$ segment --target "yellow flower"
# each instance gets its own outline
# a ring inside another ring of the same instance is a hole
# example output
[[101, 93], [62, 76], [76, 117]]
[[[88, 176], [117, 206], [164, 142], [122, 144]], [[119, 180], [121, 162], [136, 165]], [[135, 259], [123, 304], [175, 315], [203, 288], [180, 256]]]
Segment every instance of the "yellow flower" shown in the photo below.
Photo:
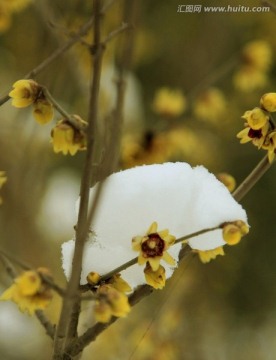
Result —
[[197, 252], [202, 263], [207, 263], [214, 259], [219, 255], [225, 255], [223, 248], [224, 247], [220, 247], [210, 250], [202, 251], [198, 250], [194, 250]]
[[240, 143], [243, 144], [251, 141], [252, 143], [260, 149], [263, 145], [266, 139], [266, 137], [268, 133], [269, 127], [269, 123], [266, 123], [262, 128], [258, 130], [254, 130], [248, 126], [246, 127], [237, 134], [237, 138], [241, 139], [240, 140]]
[[36, 310], [42, 310], [46, 308], [49, 304], [52, 298], [51, 288], [43, 281], [41, 275], [46, 274], [48, 275], [48, 271], [44, 269], [39, 269], [36, 271], [26, 271], [21, 275], [15, 279], [13, 285], [4, 292], [0, 298], [0, 300], [10, 300], [16, 303], [22, 312], [27, 312], [32, 315]]
[[13, 85], [13, 89], [9, 94], [9, 95], [12, 99], [12, 105], [19, 108], [27, 107], [28, 106], [35, 102], [38, 96], [41, 89], [39, 85], [34, 81], [30, 79], [28, 80], [20, 80], [16, 81]]
[[109, 321], [112, 316], [120, 317], [124, 317], [130, 312], [131, 308], [128, 301], [128, 297], [123, 293], [114, 288], [112, 285], [107, 284], [99, 287], [97, 291], [98, 299], [95, 305], [94, 312], [95, 310], [95, 317], [97, 321], [105, 323]]
[[9, 9], [6, 4], [0, 4], [0, 32], [3, 32], [9, 28], [11, 24], [11, 13]]
[[156, 92], [153, 102], [152, 106], [154, 112], [163, 116], [170, 117], [174, 117], [179, 116], [185, 111], [186, 107], [186, 100], [184, 96], [180, 90], [175, 90], [163, 87]]
[[137, 236], [132, 239], [132, 246], [133, 250], [140, 252], [138, 258], [138, 264], [142, 265], [148, 262], [150, 265], [153, 271], [157, 271], [159, 267], [160, 261], [162, 259], [171, 265], [175, 265], [175, 260], [169, 254], [166, 250], [175, 242], [175, 237], [169, 234], [168, 230], [157, 231], [157, 223], [153, 222], [147, 232], [145, 236]]
[[249, 231], [248, 225], [242, 221], [240, 219], [239, 221], [235, 221], [230, 223], [226, 223], [223, 227], [223, 238], [225, 242], [229, 245], [235, 245], [239, 243], [242, 237], [242, 236], [246, 235]]
[[45, 124], [49, 122], [53, 119], [54, 114], [53, 107], [51, 103], [45, 99], [38, 99], [33, 105], [33, 114], [36, 121], [40, 124]]
[[259, 130], [265, 126], [268, 123], [269, 119], [268, 113], [264, 110], [258, 107], [257, 107], [252, 110], [246, 111], [242, 117], [242, 118], [246, 120], [250, 128], [254, 130]]
[[261, 98], [260, 103], [261, 107], [267, 111], [271, 112], [275, 112], [276, 110], [276, 93], [265, 93]]
[[147, 284], [148, 284], [154, 288], [157, 289], [162, 289], [165, 285], [166, 280], [165, 271], [164, 267], [160, 265], [156, 271], [153, 271], [152, 267], [151, 267], [148, 262], [144, 270], [145, 277]]
[[220, 173], [215, 176], [218, 178], [219, 182], [220, 181], [225, 185], [230, 192], [231, 192], [235, 189], [236, 185], [236, 183], [235, 178], [231, 175], [227, 173]]
[[[64, 120], [60, 120], [52, 130], [51, 134], [52, 138], [53, 149], [55, 153], [61, 152], [65, 155], [69, 154], [74, 156], [78, 151], [86, 149], [86, 137], [83, 131], [75, 128], [72, 124], [70, 124], [67, 120], [63, 119]], [[78, 117], [79, 116], [74, 115], [74, 117], [80, 119], [83, 124], [85, 122]]]

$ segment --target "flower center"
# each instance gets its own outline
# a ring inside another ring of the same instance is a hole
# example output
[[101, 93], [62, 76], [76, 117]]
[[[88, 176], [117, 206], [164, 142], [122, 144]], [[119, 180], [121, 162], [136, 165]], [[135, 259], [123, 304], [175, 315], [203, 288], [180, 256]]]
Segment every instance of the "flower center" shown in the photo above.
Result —
[[141, 247], [144, 255], [146, 257], [152, 257], [161, 256], [163, 255], [163, 251], [165, 247], [165, 243], [163, 239], [156, 233], [154, 233], [148, 235], [148, 239], [142, 243]]
[[262, 136], [262, 131], [260, 130], [255, 130], [250, 128], [249, 133], [248, 131], [248, 136], [251, 138], [256, 138], [260, 139]]

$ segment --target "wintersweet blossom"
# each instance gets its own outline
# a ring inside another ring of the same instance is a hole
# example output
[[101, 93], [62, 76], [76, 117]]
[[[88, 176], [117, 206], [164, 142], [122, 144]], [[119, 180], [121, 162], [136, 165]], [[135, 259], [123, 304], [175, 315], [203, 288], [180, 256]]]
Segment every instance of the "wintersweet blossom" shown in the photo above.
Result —
[[1, 295], [0, 300], [11, 300], [16, 303], [21, 311], [29, 313], [31, 315], [37, 310], [42, 310], [46, 308], [49, 304], [52, 298], [52, 293], [49, 285], [45, 283], [42, 279], [41, 275], [49, 275], [49, 270], [40, 267], [37, 271], [31, 271], [33, 270], [26, 271], [15, 279], [13, 284]]
[[32, 79], [24, 79], [16, 81], [13, 85], [13, 90], [8, 94], [12, 99], [12, 105], [18, 108], [28, 107], [29, 105], [33, 105], [33, 115], [36, 121], [40, 124], [45, 124], [51, 121], [53, 118], [54, 113], [52, 104], [46, 99], [43, 89], [44, 88]]
[[171, 265], [175, 265], [175, 261], [169, 254], [166, 250], [175, 242], [175, 237], [170, 234], [168, 230], [157, 231], [157, 223], [153, 222], [147, 232], [145, 236], [137, 236], [133, 237], [132, 242], [132, 246], [133, 250], [140, 252], [138, 258], [138, 264], [142, 265], [148, 262], [150, 265], [153, 271], [156, 271], [159, 266], [161, 258], [162, 259]]
[[[83, 131], [76, 128], [66, 119], [61, 119], [52, 130], [51, 133], [53, 148], [54, 152], [57, 153], [61, 152], [65, 155], [69, 154], [73, 156], [79, 151], [86, 149], [86, 137]], [[78, 115], [72, 115], [81, 123], [86, 123]]]
[[[103, 275], [109, 272], [136, 257], [136, 253], [131, 247], [131, 239], [138, 234], [144, 234], [150, 223], [156, 221], [160, 229], [168, 229], [177, 239], [183, 236], [197, 231], [240, 219], [247, 224], [246, 212], [234, 199], [225, 186], [212, 174], [202, 166], [192, 168], [188, 163], [178, 162], [154, 165], [140, 166], [113, 174], [105, 181], [100, 199], [91, 227], [95, 235], [91, 235], [85, 246], [82, 268], [81, 283], [85, 285], [87, 274], [93, 270]], [[188, 240], [189, 245], [194, 249], [202, 251], [213, 250], [226, 244], [222, 234], [222, 229], [218, 229], [192, 238]], [[122, 276], [132, 288], [145, 283], [144, 272], [137, 263], [121, 272]], [[70, 240], [62, 245], [63, 268], [66, 276], [70, 277], [72, 257], [76, 240]], [[182, 245], [178, 243], [170, 247], [169, 251], [171, 256], [176, 260]], [[165, 268], [167, 279], [171, 276], [177, 264], [171, 265], [165, 262], [161, 265]], [[97, 184], [90, 191], [90, 200], [93, 201]]]
[[19, 108], [27, 107], [28, 106], [35, 102], [36, 99], [40, 90], [38, 83], [31, 79], [22, 79], [24, 80], [19, 80], [14, 83], [13, 86], [13, 90], [10, 91], [9, 95], [12, 99], [12, 105]]
[[268, 151], [268, 159], [271, 164], [275, 157], [276, 148], [275, 125], [272, 117], [270, 113], [276, 111], [276, 93], [268, 93], [264, 94], [260, 100], [260, 106], [262, 107], [257, 107], [252, 110], [246, 111], [242, 117], [245, 121], [246, 119], [245, 128], [238, 133], [237, 136], [240, 140], [240, 144], [241, 143], [253, 142], [251, 143], [259, 148], [257, 149], [263, 149]]

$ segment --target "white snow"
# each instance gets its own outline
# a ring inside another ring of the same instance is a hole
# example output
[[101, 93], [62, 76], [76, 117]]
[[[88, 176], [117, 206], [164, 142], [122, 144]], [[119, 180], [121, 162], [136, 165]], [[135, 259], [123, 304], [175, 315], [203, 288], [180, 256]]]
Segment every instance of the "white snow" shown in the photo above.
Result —
[[[102, 275], [138, 255], [131, 247], [131, 240], [133, 236], [144, 235], [153, 221], [158, 221], [158, 230], [169, 229], [170, 233], [178, 238], [196, 231], [215, 226], [227, 221], [242, 220], [247, 222], [247, 215], [241, 206], [237, 203], [224, 185], [220, 182], [202, 166], [192, 168], [189, 164], [179, 162], [154, 165], [140, 166], [113, 174], [105, 182], [102, 196], [92, 223], [91, 228], [96, 234], [95, 238], [88, 241], [85, 250], [81, 283], [86, 283], [86, 275], [91, 271], [97, 271]], [[221, 230], [217, 230], [192, 239], [188, 242], [192, 248], [200, 250], [209, 250], [225, 244]], [[133, 287], [145, 283], [143, 266], [135, 265], [122, 272], [122, 277]], [[74, 239], [62, 244], [63, 267], [66, 277], [70, 277], [72, 255], [74, 248]], [[176, 259], [182, 245], [178, 244], [169, 248], [168, 252]], [[163, 262], [162, 263], [166, 270], [166, 278], [170, 277], [175, 269]], [[90, 192], [92, 201], [97, 184]]]

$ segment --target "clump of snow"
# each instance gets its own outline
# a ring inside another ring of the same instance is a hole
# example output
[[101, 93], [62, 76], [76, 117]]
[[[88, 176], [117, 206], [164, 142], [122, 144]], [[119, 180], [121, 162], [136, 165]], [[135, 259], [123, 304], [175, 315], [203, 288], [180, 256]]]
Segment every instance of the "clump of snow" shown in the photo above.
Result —
[[[138, 255], [131, 247], [131, 240], [133, 236], [144, 235], [152, 222], [156, 221], [158, 225], [158, 230], [169, 229], [170, 233], [178, 238], [202, 229], [216, 226], [227, 221], [242, 220], [247, 222], [247, 217], [245, 211], [233, 198], [225, 186], [202, 166], [192, 168], [189, 164], [180, 162], [140, 166], [110, 175], [104, 185], [103, 193], [91, 226], [95, 236], [87, 242], [84, 255], [81, 283], [86, 283], [86, 275], [91, 271], [97, 271], [102, 275]], [[200, 250], [210, 250], [225, 244], [221, 229], [190, 239], [189, 244], [192, 248]], [[145, 283], [142, 266], [135, 265], [122, 272], [122, 277], [133, 287]], [[66, 277], [70, 276], [72, 258], [74, 247], [74, 239], [62, 244], [63, 267]], [[169, 248], [168, 252], [176, 259], [182, 246], [178, 244]], [[168, 279], [175, 269], [163, 262]], [[96, 186], [91, 189], [90, 197], [92, 201], [95, 194]]]

